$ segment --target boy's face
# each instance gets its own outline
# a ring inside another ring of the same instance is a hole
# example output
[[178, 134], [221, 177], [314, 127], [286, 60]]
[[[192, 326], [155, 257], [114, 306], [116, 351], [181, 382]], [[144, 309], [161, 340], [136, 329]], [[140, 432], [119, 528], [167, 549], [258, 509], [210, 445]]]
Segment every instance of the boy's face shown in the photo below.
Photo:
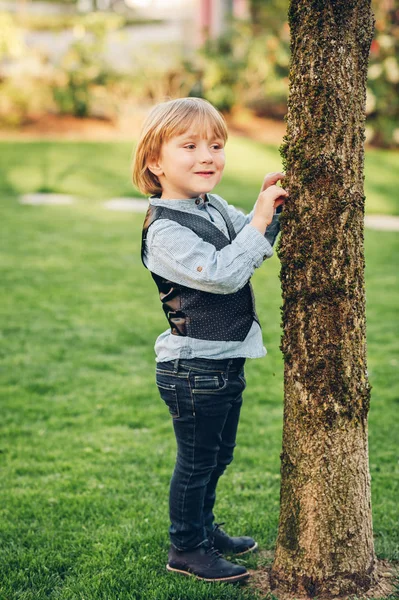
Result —
[[206, 134], [202, 134], [193, 126], [183, 134], [171, 138], [162, 145], [159, 159], [148, 164], [149, 169], [157, 176], [162, 187], [162, 199], [184, 199], [197, 197], [212, 190], [220, 182], [225, 164], [224, 141], [218, 137], [209, 129]]

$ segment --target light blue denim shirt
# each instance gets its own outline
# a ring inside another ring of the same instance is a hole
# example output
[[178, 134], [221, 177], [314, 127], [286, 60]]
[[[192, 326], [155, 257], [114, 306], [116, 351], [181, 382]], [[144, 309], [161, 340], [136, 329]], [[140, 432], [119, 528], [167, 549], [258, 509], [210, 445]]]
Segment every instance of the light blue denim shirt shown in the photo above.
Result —
[[[190, 229], [168, 219], [158, 219], [149, 227], [144, 252], [144, 262], [149, 270], [175, 283], [207, 292], [222, 294], [231, 294], [242, 288], [261, 264], [273, 254], [272, 246], [279, 231], [279, 216], [275, 215], [264, 236], [256, 228], [249, 224], [252, 219], [254, 210], [246, 216], [219, 196], [208, 194], [207, 197], [211, 203], [213, 195], [223, 204], [229, 215], [237, 235], [232, 243], [217, 251], [213, 245], [205, 241]], [[211, 341], [182, 336], [172, 335], [169, 328], [158, 337], [155, 343], [156, 363], [180, 358], [197, 358], [221, 359], [238, 357], [259, 358], [266, 354], [260, 326], [254, 321], [245, 341]], [[199, 197], [185, 200], [164, 200], [154, 197], [149, 200], [151, 205], [164, 206], [173, 209], [199, 215], [211, 221], [228, 237], [227, 227], [221, 214], [205, 200]]]

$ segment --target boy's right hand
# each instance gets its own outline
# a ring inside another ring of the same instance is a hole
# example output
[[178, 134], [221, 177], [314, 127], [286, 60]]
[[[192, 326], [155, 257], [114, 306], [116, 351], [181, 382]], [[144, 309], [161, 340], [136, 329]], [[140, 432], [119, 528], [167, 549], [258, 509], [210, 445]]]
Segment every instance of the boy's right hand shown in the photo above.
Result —
[[285, 200], [289, 193], [282, 187], [276, 185], [272, 185], [260, 193], [256, 202], [253, 217], [250, 224], [259, 230], [263, 236], [268, 225], [272, 222], [275, 209], [279, 206], [284, 204]]

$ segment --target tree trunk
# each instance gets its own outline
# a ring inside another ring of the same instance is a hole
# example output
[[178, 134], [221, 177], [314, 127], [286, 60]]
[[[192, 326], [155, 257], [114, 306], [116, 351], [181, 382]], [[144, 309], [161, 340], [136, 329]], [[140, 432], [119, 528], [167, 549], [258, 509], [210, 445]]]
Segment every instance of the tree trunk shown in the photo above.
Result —
[[375, 560], [373, 544], [367, 438], [367, 421], [370, 391], [366, 367], [363, 221], [364, 217], [364, 193], [363, 182], [365, 99], [368, 57], [374, 22], [369, 0], [291, 0], [289, 14], [292, 54], [286, 137], [282, 150], [287, 176], [285, 183], [290, 195], [283, 213], [280, 249], [284, 331], [282, 345], [285, 363], [285, 391], [280, 520], [275, 560], [272, 570], [272, 583], [312, 597], [321, 593], [346, 594], [367, 589], [372, 583]]

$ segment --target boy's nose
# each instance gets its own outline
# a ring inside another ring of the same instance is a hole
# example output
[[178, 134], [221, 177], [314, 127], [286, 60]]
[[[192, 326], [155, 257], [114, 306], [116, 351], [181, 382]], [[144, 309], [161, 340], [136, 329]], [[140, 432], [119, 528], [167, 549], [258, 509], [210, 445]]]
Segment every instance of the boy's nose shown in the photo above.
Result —
[[200, 163], [208, 163], [213, 162], [213, 158], [212, 153], [206, 141], [201, 141], [203, 142], [198, 145], [198, 159]]
[[200, 161], [202, 163], [206, 163], [213, 162], [213, 158], [211, 153], [208, 151], [205, 152], [201, 154]]

